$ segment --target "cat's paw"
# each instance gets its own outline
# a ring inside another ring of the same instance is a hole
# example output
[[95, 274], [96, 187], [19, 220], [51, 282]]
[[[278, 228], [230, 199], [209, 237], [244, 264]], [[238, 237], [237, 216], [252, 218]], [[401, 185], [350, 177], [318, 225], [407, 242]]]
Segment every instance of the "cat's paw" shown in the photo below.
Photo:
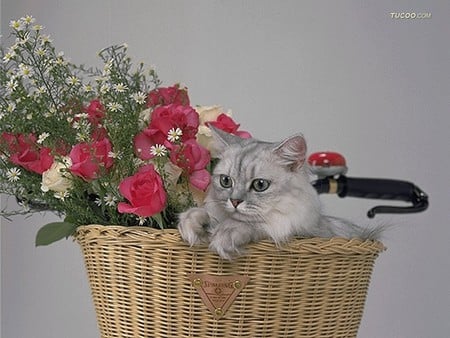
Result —
[[237, 231], [223, 227], [224, 228], [218, 228], [213, 234], [210, 241], [209, 248], [211, 251], [215, 252], [224, 259], [231, 260], [240, 256], [244, 254], [245, 250], [245, 246], [251, 241], [245, 235], [238, 231]]
[[208, 234], [207, 230], [210, 220], [210, 218], [206, 211], [202, 208], [192, 208], [180, 214], [179, 217], [178, 229], [180, 233], [183, 240], [190, 244], [191, 246], [194, 245], [207, 242], [209, 234]]

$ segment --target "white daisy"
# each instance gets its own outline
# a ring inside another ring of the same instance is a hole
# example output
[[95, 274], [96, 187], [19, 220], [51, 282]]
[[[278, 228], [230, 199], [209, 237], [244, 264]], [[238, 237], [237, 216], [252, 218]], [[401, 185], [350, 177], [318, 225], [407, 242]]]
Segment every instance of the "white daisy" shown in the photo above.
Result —
[[17, 55], [15, 51], [13, 50], [8, 51], [6, 54], [5, 54], [3, 58], [3, 62], [6, 63], [10, 61], [12, 59]]
[[28, 78], [32, 76], [33, 74], [33, 70], [30, 66], [23, 64], [19, 64], [19, 69], [18, 74], [23, 77]]
[[80, 79], [79, 79], [75, 76], [70, 76], [70, 77], [66, 79], [66, 83], [69, 85], [76, 85], [80, 83]]
[[54, 40], [50, 39], [50, 35], [40, 35], [39, 38], [41, 40], [42, 44], [50, 43], [54, 42], [52, 41]]
[[55, 198], [59, 199], [64, 201], [68, 196], [69, 198], [69, 193], [66, 191], [62, 192], [56, 192], [54, 195]]
[[34, 25], [32, 28], [32, 30], [37, 31], [39, 31], [43, 29], [44, 27], [42, 25], [36, 24], [38, 25]]
[[146, 94], [142, 92], [137, 92], [139, 93], [135, 93], [131, 96], [134, 101], [139, 104], [144, 104], [146, 100], [147, 96]]
[[121, 159], [122, 157], [122, 153], [119, 152], [115, 153], [117, 152], [112, 152], [112, 151], [108, 153], [108, 157], [110, 158], [117, 159]]
[[123, 107], [122, 106], [120, 103], [112, 102], [110, 103], [108, 103], [107, 106], [110, 111], [115, 112], [122, 110]]
[[117, 199], [116, 197], [111, 194], [108, 193], [103, 197], [103, 201], [104, 199], [106, 205], [110, 207], [114, 207], [116, 205]]
[[27, 24], [31, 24], [35, 22], [35, 18], [30, 15], [26, 15], [26, 16], [21, 18], [22, 21]]
[[168, 138], [169, 142], [173, 142], [171, 143], [178, 141], [183, 134], [181, 129], [179, 128], [173, 128], [169, 130], [167, 140]]
[[144, 217], [138, 217], [135, 219], [139, 221], [139, 225], [141, 226], [145, 224], [146, 220], [146, 218]]
[[119, 93], [125, 92], [128, 88], [125, 84], [121, 83], [120, 83], [113, 85], [114, 90]]
[[41, 134], [40, 134], [37, 141], [38, 144], [42, 144], [46, 138], [47, 138], [51, 135], [49, 133], [45, 132]]
[[14, 29], [18, 31], [22, 31], [25, 27], [24, 23], [20, 20], [13, 20], [11, 21], [9, 26]]
[[164, 145], [158, 144], [153, 146], [150, 149], [151, 154], [154, 156], [159, 157], [163, 157], [167, 155], [167, 149]]
[[19, 168], [10, 168], [6, 173], [6, 175], [7, 179], [11, 182], [16, 182], [20, 179], [21, 171]]

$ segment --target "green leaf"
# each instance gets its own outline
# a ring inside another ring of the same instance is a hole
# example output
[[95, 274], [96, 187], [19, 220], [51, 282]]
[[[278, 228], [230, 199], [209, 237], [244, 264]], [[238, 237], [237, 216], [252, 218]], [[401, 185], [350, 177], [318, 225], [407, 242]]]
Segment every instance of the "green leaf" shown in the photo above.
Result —
[[61, 239], [66, 238], [73, 234], [77, 226], [75, 224], [67, 222], [55, 222], [44, 225], [39, 231], [36, 236], [36, 240], [35, 245], [40, 246], [48, 245], [52, 243]]
[[164, 224], [163, 219], [161, 213], [157, 213], [159, 214], [156, 214], [152, 216], [151, 216], [154, 221], [156, 221], [156, 222], [161, 229], [164, 229]]

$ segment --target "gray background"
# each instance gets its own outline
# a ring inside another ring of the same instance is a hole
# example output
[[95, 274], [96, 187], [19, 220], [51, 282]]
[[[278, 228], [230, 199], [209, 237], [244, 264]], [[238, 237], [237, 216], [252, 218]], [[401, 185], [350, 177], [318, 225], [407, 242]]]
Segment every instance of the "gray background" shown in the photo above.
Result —
[[[352, 176], [399, 178], [415, 182], [431, 195], [431, 206], [427, 212], [414, 215], [379, 217], [380, 221], [397, 225], [387, 233], [384, 241], [388, 249], [377, 261], [359, 336], [365, 338], [376, 337], [399, 338], [450, 337], [449, 164], [449, 97], [450, 91], [449, 60], [450, 7], [448, 1], [330, 1], [173, 1], [1, 0], [1, 30], [7, 36], [9, 21], [28, 14], [35, 16], [51, 35], [58, 49], [62, 50], [76, 63], [98, 64], [96, 52], [109, 44], [127, 42], [136, 60], [155, 65], [166, 86], [179, 81], [188, 85], [193, 104], [220, 104], [233, 110], [236, 119], [258, 138], [274, 141], [300, 131], [307, 137], [310, 151], [337, 150], [346, 156]], [[99, 337], [79, 248], [70, 239], [48, 247], [34, 248], [34, 237], [38, 228], [54, 218], [48, 215], [14, 219], [13, 224], [2, 220], [1, 235], [2, 338], [26, 338]], [[325, 196], [323, 200], [328, 212], [366, 223], [365, 211], [378, 202]], [[431, 12], [432, 19], [391, 19], [391, 12]]]

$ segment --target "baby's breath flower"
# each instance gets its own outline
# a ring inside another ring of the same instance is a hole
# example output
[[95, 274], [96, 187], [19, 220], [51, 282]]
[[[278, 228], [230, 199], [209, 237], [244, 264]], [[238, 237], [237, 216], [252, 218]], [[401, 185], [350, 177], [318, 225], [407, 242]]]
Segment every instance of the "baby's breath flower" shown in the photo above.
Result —
[[107, 104], [108, 109], [113, 112], [116, 112], [122, 110], [123, 106], [119, 103], [115, 102], [111, 102]]
[[45, 140], [47, 138], [51, 135], [50, 134], [46, 132], [45, 132], [41, 134], [40, 134], [37, 141], [38, 144], [42, 144]]
[[120, 93], [125, 92], [128, 88], [125, 84], [121, 83], [117, 83], [119, 84], [115, 84], [113, 87], [115, 91]]
[[131, 97], [137, 104], [144, 104], [147, 97], [148, 96], [144, 93], [140, 91], [140, 92], [132, 94]]
[[11, 168], [6, 172], [6, 176], [9, 182], [16, 182], [20, 179], [21, 171], [19, 168], [17, 168], [13, 167], [15, 168]]
[[159, 157], [163, 157], [167, 155], [167, 149], [164, 145], [158, 144], [153, 146], [150, 149], [151, 154], [154, 156]]
[[173, 128], [169, 130], [167, 140], [168, 138], [168, 141], [173, 143], [174, 142], [178, 141], [183, 134], [181, 129], [179, 128]]

